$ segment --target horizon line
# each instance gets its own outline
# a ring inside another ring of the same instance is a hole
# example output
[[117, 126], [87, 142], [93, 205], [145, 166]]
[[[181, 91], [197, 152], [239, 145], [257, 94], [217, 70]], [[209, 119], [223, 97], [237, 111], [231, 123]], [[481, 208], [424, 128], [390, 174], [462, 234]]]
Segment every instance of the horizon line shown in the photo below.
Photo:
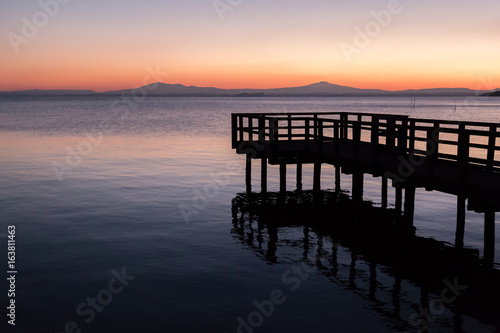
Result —
[[379, 90], [387, 92], [397, 92], [426, 90], [447, 89], [465, 89], [473, 91], [494, 91], [500, 89], [500, 87], [492, 89], [484, 89], [482, 90], [465, 87], [439, 87], [417, 88], [409, 88], [405, 89], [391, 90], [380, 88], [361, 88], [323, 81], [316, 82], [304, 85], [294, 86], [288, 86], [269, 88], [221, 88], [214, 86], [204, 86], [188, 85], [181, 83], [167, 83], [158, 81], [158, 82], [148, 84], [132, 88], [122, 88], [107, 90], [97, 90], [90, 88], [44, 88], [46, 89], [38, 88], [31, 88], [16, 90], [4, 90], [0, 91], [6, 93], [11, 93], [27, 91], [48, 91], [52, 90], [69, 91], [91, 91], [97, 93], [101, 93], [125, 90], [132, 90], [156, 84], [177, 85], [183, 86], [188, 88], [192, 87], [201, 88], [208, 88], [224, 90], [271, 90], [275, 89], [298, 88], [310, 86], [316, 84], [324, 83], [337, 86], [350, 88], [364, 90]]

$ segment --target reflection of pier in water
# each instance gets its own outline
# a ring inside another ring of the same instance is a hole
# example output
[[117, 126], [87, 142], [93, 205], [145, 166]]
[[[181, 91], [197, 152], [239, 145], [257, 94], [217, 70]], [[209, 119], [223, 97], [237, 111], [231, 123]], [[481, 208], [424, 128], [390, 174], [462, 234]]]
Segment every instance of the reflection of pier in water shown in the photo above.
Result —
[[[294, 263], [305, 262], [316, 267], [319, 272], [344, 289], [349, 290], [362, 299], [370, 310], [376, 312], [391, 325], [392, 330], [415, 331], [427, 324], [433, 329], [461, 331], [492, 331], [492, 326], [499, 330], [500, 291], [498, 271], [484, 266], [477, 250], [458, 248], [435, 240], [418, 237], [401, 229], [401, 215], [397, 210], [374, 206], [371, 202], [354, 200], [346, 194], [337, 189], [337, 191], [301, 191], [282, 193], [243, 193], [234, 198], [232, 203], [233, 217], [233, 233], [238, 240], [268, 263]], [[444, 281], [456, 282], [467, 287], [456, 297]]]
[[395, 189], [396, 213], [404, 213], [397, 225], [402, 229], [412, 230], [416, 188], [421, 187], [457, 196], [457, 223], [455, 246], [463, 249], [464, 241], [466, 208], [484, 214], [484, 264], [490, 267], [494, 267], [495, 233], [495, 212], [500, 210], [500, 123], [459, 122], [410, 118], [406, 116], [397, 115], [331, 112], [327, 113], [248, 114], [232, 114], [232, 146], [240, 154], [246, 154], [246, 184], [248, 194], [252, 188], [251, 179], [252, 159], [261, 159], [261, 193], [267, 193], [267, 164], [279, 165], [280, 175], [280, 193], [287, 192], [286, 176], [288, 164], [296, 165], [297, 175], [297, 191], [302, 189], [302, 164], [314, 164], [313, 189], [318, 193], [321, 188], [321, 164], [335, 165], [336, 181], [340, 183], [341, 171], [352, 175], [352, 197], [355, 202], [361, 202], [363, 198], [364, 174], [381, 177], [382, 206], [387, 207], [389, 179]]

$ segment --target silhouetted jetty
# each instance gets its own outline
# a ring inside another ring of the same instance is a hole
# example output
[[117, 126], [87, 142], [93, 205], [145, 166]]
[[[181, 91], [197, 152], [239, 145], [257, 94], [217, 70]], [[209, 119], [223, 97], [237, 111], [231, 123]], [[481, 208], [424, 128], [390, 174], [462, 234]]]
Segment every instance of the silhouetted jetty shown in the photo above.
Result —
[[232, 146], [239, 154], [246, 154], [246, 189], [249, 194], [252, 188], [251, 179], [252, 159], [261, 159], [261, 193], [267, 193], [267, 164], [280, 166], [280, 193], [287, 193], [286, 173], [288, 164], [296, 165], [296, 190], [302, 190], [302, 164], [314, 164], [313, 191], [321, 192], [321, 171], [323, 163], [335, 166], [336, 181], [340, 182], [341, 173], [352, 174], [352, 197], [355, 202], [363, 202], [364, 173], [381, 178], [381, 188], [382, 206], [387, 206], [389, 178], [395, 190], [395, 211], [404, 217], [400, 223], [407, 229], [413, 228], [413, 222], [416, 188], [422, 187], [429, 191], [434, 190], [457, 196], [457, 225], [455, 247], [463, 248], [466, 209], [484, 213], [485, 228], [484, 235], [484, 261], [492, 266], [494, 262], [495, 234], [495, 212], [500, 210], [500, 136], [498, 123], [466, 122], [411, 118], [403, 115], [333, 112], [329, 113], [284, 113], [280, 114], [262, 113], [232, 113]]

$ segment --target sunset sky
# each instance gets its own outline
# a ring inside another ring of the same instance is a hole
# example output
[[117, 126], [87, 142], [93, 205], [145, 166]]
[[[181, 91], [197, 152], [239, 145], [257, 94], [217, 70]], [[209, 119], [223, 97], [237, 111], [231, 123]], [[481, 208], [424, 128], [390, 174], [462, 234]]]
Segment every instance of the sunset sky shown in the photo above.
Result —
[[[320, 81], [362, 88], [378, 88], [392, 90], [444, 87], [463, 87], [486, 90], [500, 87], [500, 0], [396, 0], [390, 1], [314, 0], [152, 0], [148, 1], [112, 0], [50, 0], [0, 1], [0, 90], [49, 89], [90, 89], [101, 91], [137, 87], [142, 85], [148, 73], [147, 68], [159, 68], [166, 73], [161, 82], [225, 88], [269, 88], [305, 85]], [[359, 32], [367, 29], [369, 34], [361, 38]]]

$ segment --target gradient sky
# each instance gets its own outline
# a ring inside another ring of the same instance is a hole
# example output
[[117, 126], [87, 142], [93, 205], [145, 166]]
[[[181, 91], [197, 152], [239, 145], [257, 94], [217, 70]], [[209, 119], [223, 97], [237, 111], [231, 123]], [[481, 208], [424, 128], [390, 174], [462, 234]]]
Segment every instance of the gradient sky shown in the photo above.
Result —
[[[38, 32], [17, 46], [17, 54], [9, 39], [14, 34], [23, 38], [23, 17], [33, 24], [34, 16], [43, 21], [42, 8], [37, 0], [0, 0], [0, 90], [47, 89], [91, 89], [99, 91], [137, 87], [142, 85], [148, 73], [147, 68], [159, 68], [166, 73], [161, 82], [227, 88], [267, 88], [304, 85], [322, 81], [362, 88], [379, 88], [391, 90], [443, 87], [465, 87], [473, 89], [493, 89], [500, 86], [500, 0], [400, 0], [400, 13], [391, 15], [390, 22], [373, 31], [368, 45], [355, 44], [356, 28], [376, 27], [371, 11], [387, 10], [390, 1], [280, 0], [219, 0], [225, 4], [238, 4], [220, 18], [214, 6], [214, 0], [159, 0], [141, 1], [119, 0], [65, 0], [56, 14], [38, 28]], [[357, 51], [347, 60], [340, 45], [359, 46]], [[57, 0], [40, 0], [49, 3]]]

